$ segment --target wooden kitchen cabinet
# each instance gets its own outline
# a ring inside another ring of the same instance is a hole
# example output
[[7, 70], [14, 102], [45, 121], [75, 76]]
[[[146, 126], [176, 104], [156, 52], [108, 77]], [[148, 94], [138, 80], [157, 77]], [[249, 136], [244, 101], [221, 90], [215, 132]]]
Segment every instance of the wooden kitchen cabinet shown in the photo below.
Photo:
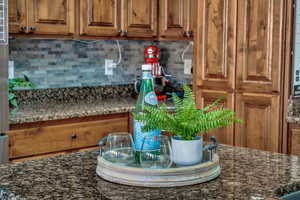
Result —
[[44, 0], [9, 0], [10, 33], [48, 35], [58, 35], [77, 37], [82, 37], [86, 36], [91, 37], [112, 37], [135, 38], [148, 38], [179, 39], [192, 39], [195, 31], [195, 25], [197, 21], [195, 15], [197, 0], [100, 0], [54, 0], [50, 1]]
[[136, 0], [105, 0], [101, 1], [97, 0], [82, 0], [80, 3], [80, 35], [101, 36], [111, 36], [134, 37], [153, 37], [157, 36], [157, 0], [142, 0], [144, 1]]
[[27, 28], [27, 20], [26, 1], [24, 0], [10, 0], [8, 1], [9, 5], [8, 9], [9, 25], [9, 32], [12, 33], [22, 33], [26, 32]]
[[193, 37], [195, 21], [195, 6], [196, 0], [159, 0], [159, 33], [160, 37], [167, 38], [174, 38], [178, 39], [185, 38], [191, 38]]
[[284, 36], [283, 32], [285, 19], [284, 14], [286, 1], [278, 0], [269, 1], [269, 0], [244, 0], [239, 2], [237, 27], [238, 31], [237, 41], [237, 76], [236, 81], [237, 89], [242, 91], [266, 93], [275, 92], [281, 92], [281, 85], [282, 67], [284, 59], [283, 54]]
[[276, 95], [262, 94], [245, 93], [241, 94], [236, 94], [236, 115], [244, 121], [244, 123], [236, 123], [235, 128], [235, 145], [252, 148], [263, 150], [277, 152], [279, 151], [280, 127], [280, 97]]
[[129, 132], [129, 120], [128, 113], [123, 114], [113, 114], [104, 116], [100, 116], [95, 119], [86, 118], [74, 120], [66, 120], [54, 122], [50, 124], [34, 124], [29, 127], [14, 128], [9, 131], [10, 143], [10, 159], [15, 159], [34, 156], [39, 156], [45, 154], [50, 154], [67, 151], [75, 149], [79, 149], [97, 146], [100, 139], [111, 132]]
[[50, 0], [52, 1], [44, 0], [9, 0], [9, 21], [10, 33], [19, 33], [46, 34], [69, 35], [73, 34], [75, 31], [75, 0]]
[[158, 1], [156, 0], [142, 0], [144, 1], [136, 0], [123, 0], [122, 3], [122, 18], [123, 16], [122, 27], [123, 35], [127, 36], [128, 37], [153, 37], [157, 36], [157, 22], [158, 24], [157, 15]]
[[101, 0], [103, 1], [95, 0], [80, 0], [80, 35], [103, 36], [119, 36], [121, 29], [121, 0]]
[[[223, 91], [203, 90], [197, 90], [196, 96], [201, 97], [197, 99], [197, 105], [200, 109], [212, 103], [221, 97], [225, 98], [220, 102], [219, 107], [222, 107], [234, 110], [234, 94], [230, 93], [227, 93]], [[219, 143], [231, 145], [235, 144], [234, 143], [234, 125], [232, 125], [226, 127], [214, 130], [212, 130], [205, 134], [205, 139], [206, 141], [210, 141], [210, 136], [216, 136], [217, 139]]]
[[28, 3], [28, 31], [37, 34], [56, 34], [69, 35], [75, 33], [75, 0], [50, 0], [52, 1], [44, 0], [29, 0]]
[[284, 33], [286, 1], [276, 0], [272, 1], [268, 0], [204, 0], [198, 1], [197, 10], [197, 33], [195, 37], [195, 51], [194, 88], [199, 95], [197, 95], [198, 102], [204, 101], [203, 99], [208, 98], [206, 92], [213, 93], [216, 91], [222, 91], [233, 95], [233, 109], [238, 117], [244, 121], [244, 123], [235, 123], [233, 130], [233, 143], [234, 145], [278, 152], [282, 150], [279, 144], [282, 140], [282, 125], [283, 121], [281, 112], [283, 105], [283, 86], [282, 82], [283, 80], [284, 50], [283, 46], [285, 37]]
[[237, 0], [203, 0], [198, 2], [198, 18], [197, 33], [195, 43], [195, 53], [194, 51], [196, 68], [194, 74], [196, 77], [194, 81], [196, 85], [202, 88], [216, 90], [224, 90], [232, 92], [235, 86], [236, 48], [237, 5]]
[[289, 124], [288, 139], [288, 153], [294, 155], [300, 155], [300, 125], [298, 124]]

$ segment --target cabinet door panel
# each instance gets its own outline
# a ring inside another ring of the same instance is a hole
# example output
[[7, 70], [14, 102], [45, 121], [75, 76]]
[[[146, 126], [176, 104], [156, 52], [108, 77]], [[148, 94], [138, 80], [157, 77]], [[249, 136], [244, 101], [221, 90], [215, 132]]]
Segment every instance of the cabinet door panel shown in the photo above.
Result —
[[[201, 108], [202, 108], [212, 103], [220, 97], [223, 96], [227, 95], [220, 103], [220, 107], [228, 108], [229, 109], [234, 110], [234, 94], [230, 93], [227, 93], [223, 91], [203, 90], [198, 90], [196, 94], [197, 98], [197, 105]], [[234, 139], [233, 135], [234, 131], [234, 127], [232, 124], [231, 126], [225, 127], [210, 131], [205, 135], [205, 140], [208, 141], [210, 136], [216, 136], [219, 143], [226, 144], [233, 145], [233, 141]]]
[[[9, 19], [9, 32], [12, 33], [19, 33], [26, 32], [27, 21], [26, 8], [25, 0], [10, 0], [8, 1], [9, 5], [8, 7]], [[22, 29], [23, 26], [23, 31]]]
[[121, 5], [121, 0], [82, 0], [80, 3], [80, 17], [81, 21], [80, 26], [80, 34], [83, 35], [108, 36], [119, 36], [121, 15], [120, 11]]
[[290, 124], [289, 131], [289, 153], [293, 155], [298, 155], [299, 157], [300, 153], [300, 126], [298, 125], [294, 126], [296, 125], [291, 126]]
[[153, 37], [157, 35], [157, 0], [142, 0], [144, 1], [136, 0], [123, 0], [122, 6], [123, 18], [124, 18], [122, 26], [123, 26], [123, 30], [127, 31], [126, 36], [131, 37]]
[[184, 36], [185, 26], [185, 19], [184, 15], [186, 14], [184, 8], [184, 0], [160, 0], [160, 36], [165, 37], [182, 37]]
[[[71, 34], [75, 31], [74, 27], [75, 21], [75, 4], [74, 0], [50, 0], [52, 1], [44, 0], [32, 0], [28, 2], [29, 10], [29, 26], [31, 31], [36, 34]], [[33, 29], [30, 28], [33, 27]]]
[[237, 89], [249, 92], [280, 92], [280, 83], [282, 59], [283, 41], [283, 36], [284, 6], [285, 1], [279, 0], [244, 0], [239, 2], [238, 33], [237, 69]]
[[236, 37], [237, 0], [204, 0], [198, 2], [198, 21], [195, 52], [197, 69], [196, 70], [196, 84], [202, 88], [213, 89], [224, 89], [231, 92], [234, 88], [235, 71]]
[[237, 146], [241, 146], [263, 150], [278, 152], [279, 150], [280, 117], [279, 113], [280, 107], [279, 96], [273, 95], [251, 94], [236, 94], [236, 103], [237, 101], [236, 110], [237, 116], [245, 122], [240, 124], [238, 122], [235, 126], [235, 143]]

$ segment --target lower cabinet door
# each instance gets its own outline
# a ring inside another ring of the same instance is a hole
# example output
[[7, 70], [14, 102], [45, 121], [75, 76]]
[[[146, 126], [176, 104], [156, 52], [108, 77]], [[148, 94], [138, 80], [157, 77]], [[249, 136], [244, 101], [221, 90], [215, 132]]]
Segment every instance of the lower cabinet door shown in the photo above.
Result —
[[298, 124], [290, 124], [289, 127], [288, 143], [289, 143], [288, 147], [289, 149], [288, 153], [293, 155], [297, 155], [300, 156], [300, 125]]
[[10, 158], [12, 159], [31, 156], [76, 149], [91, 147], [98, 145], [99, 140], [103, 137], [109, 133], [114, 132], [128, 132], [128, 117], [120, 117], [114, 118], [101, 120], [55, 125], [45, 126], [16, 130], [9, 131], [10, 147]]
[[242, 119], [245, 123], [235, 123], [235, 145], [240, 146], [275, 152], [279, 152], [280, 126], [280, 97], [276, 95], [245, 93], [240, 94], [236, 94], [236, 112], [238, 117]]
[[[223, 91], [205, 90], [201, 90], [199, 89], [196, 93], [197, 99], [197, 103], [200, 108], [202, 108], [212, 103], [220, 97], [224, 96], [224, 99], [220, 102], [219, 106], [222, 106], [229, 109], [234, 110], [234, 94], [232, 93], [227, 93]], [[209, 141], [210, 136], [216, 136], [219, 143], [233, 145], [234, 135], [233, 136], [234, 130], [234, 125], [210, 131], [206, 133], [204, 139], [207, 141]]]

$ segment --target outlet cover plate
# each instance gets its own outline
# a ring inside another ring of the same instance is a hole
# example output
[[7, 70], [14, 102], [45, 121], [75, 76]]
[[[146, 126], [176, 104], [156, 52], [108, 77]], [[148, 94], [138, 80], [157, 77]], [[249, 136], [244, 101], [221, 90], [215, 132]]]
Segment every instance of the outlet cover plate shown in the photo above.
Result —
[[113, 75], [113, 60], [109, 59], [105, 59], [105, 75]]
[[190, 59], [185, 59], [184, 62], [184, 74], [189, 75], [191, 75], [192, 65], [192, 60]]

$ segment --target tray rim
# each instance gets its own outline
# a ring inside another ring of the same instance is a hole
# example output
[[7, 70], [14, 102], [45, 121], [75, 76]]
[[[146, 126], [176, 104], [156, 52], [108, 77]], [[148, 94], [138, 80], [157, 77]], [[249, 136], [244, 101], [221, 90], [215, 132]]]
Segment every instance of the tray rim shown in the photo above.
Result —
[[151, 187], [171, 187], [191, 185], [207, 182], [216, 178], [221, 174], [221, 169], [219, 161], [219, 156], [216, 154], [214, 154], [213, 159], [209, 161], [195, 165], [175, 168], [155, 169], [133, 167], [117, 165], [106, 160], [99, 156], [98, 157], [98, 164], [96, 170], [97, 175], [103, 179], [111, 182], [126, 185], [132, 186]]
[[154, 173], [161, 172], [161, 173], [168, 172], [177, 172], [195, 169], [199, 169], [201, 166], [201, 169], [207, 168], [211, 166], [219, 165], [219, 157], [217, 154], [213, 154], [212, 159], [211, 161], [208, 161], [200, 163], [194, 165], [186, 166], [182, 166], [174, 168], [156, 168], [158, 169], [149, 168], [135, 167], [122, 165], [118, 165], [108, 161], [102, 157], [101, 156], [97, 156], [98, 164], [101, 163], [105, 166], [111, 166], [115, 168], [121, 168], [124, 170], [126, 170], [135, 172], [140, 171], [138, 172], [143, 172], [143, 171], [148, 173], [151, 172], [156, 172]]

